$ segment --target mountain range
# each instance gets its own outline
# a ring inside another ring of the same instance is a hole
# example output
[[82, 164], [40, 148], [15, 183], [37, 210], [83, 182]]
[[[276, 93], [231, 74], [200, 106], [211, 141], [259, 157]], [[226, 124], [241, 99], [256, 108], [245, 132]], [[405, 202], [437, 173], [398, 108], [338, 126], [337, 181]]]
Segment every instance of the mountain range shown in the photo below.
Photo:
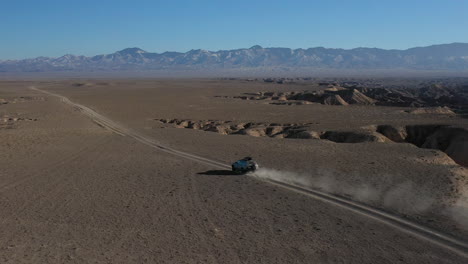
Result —
[[189, 69], [202, 70], [252, 68], [272, 67], [299, 68], [342, 69], [402, 69], [463, 71], [468, 70], [468, 43], [446, 44], [412, 48], [404, 50], [389, 50], [374, 48], [337, 49], [320, 47], [304, 49], [276, 48], [264, 48], [257, 45], [249, 48], [230, 50], [210, 51], [198, 49], [185, 52], [175, 52], [153, 53], [137, 48], [127, 48], [111, 54], [93, 56], [91, 57], [71, 55], [67, 55], [57, 58], [41, 57], [29, 59], [0, 61], [0, 72], [35, 72], [116, 71]]

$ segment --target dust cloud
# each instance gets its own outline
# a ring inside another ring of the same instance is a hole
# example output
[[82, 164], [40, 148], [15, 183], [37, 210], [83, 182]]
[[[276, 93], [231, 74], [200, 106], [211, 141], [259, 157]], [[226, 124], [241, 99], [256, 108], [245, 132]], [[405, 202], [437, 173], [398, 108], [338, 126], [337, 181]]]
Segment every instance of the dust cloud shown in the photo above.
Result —
[[447, 210], [448, 214], [462, 227], [468, 230], [468, 189], [465, 189], [464, 191], [454, 204]]
[[[380, 207], [393, 210], [403, 214], [422, 214], [437, 206], [435, 198], [431, 197], [430, 192], [422, 186], [416, 184], [410, 181], [406, 181], [396, 184], [392, 180], [391, 175], [381, 175], [381, 183], [379, 186], [367, 184], [356, 183], [352, 184], [348, 182], [340, 181], [337, 176], [339, 172], [332, 170], [317, 169], [316, 171], [305, 174], [277, 170], [265, 168], [261, 168], [251, 175], [263, 179], [269, 179], [282, 182], [321, 190], [326, 192], [340, 195], [351, 198], [353, 200]], [[466, 195], [453, 206], [449, 210], [453, 219], [460, 223], [464, 223], [468, 230], [468, 191]], [[357, 175], [349, 175], [348, 179], [358, 179]]]

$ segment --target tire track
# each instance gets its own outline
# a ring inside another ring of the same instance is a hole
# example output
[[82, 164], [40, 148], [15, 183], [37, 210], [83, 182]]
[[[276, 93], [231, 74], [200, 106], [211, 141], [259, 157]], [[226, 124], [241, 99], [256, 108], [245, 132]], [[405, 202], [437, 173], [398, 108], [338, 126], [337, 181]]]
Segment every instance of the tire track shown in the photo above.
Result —
[[[394, 214], [356, 202], [346, 198], [336, 196], [319, 190], [309, 189], [287, 183], [271, 180], [262, 179], [264, 181], [287, 189], [293, 191], [351, 211], [373, 219], [398, 229], [404, 232], [425, 240], [452, 251], [460, 255], [468, 258], [468, 243], [465, 241], [439, 231], [424, 226], [403, 218]], [[95, 122], [104, 127], [122, 136], [130, 137], [146, 145], [167, 153], [220, 169], [230, 169], [229, 165], [203, 157], [189, 153], [180, 151], [163, 145], [151, 138], [123, 126], [115, 122], [87, 107], [71, 101], [64, 96], [39, 89], [31, 86], [30, 89], [58, 98], [63, 102], [73, 107], [89, 117]]]
[[227, 165], [220, 162], [209, 159], [196, 155], [180, 151], [163, 145], [151, 138], [145, 136], [137, 132], [123, 126], [111, 120], [106, 117], [101, 115], [88, 107], [75, 103], [71, 101], [67, 98], [63, 96], [53, 93], [46, 91], [41, 90], [34, 87], [29, 87], [33, 90], [41, 92], [51, 96], [57, 97], [63, 102], [73, 107], [89, 117], [95, 122], [100, 125], [122, 136], [127, 136], [132, 138], [144, 144], [160, 150], [161, 151], [168, 153], [207, 165], [216, 167], [222, 169], [230, 169], [230, 166]]

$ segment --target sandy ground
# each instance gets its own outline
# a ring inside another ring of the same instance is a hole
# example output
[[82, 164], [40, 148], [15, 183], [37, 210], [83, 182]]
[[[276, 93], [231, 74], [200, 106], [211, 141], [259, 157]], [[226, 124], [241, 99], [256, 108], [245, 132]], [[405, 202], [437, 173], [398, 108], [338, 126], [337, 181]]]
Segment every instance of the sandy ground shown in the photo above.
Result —
[[[0, 97], [8, 99], [23, 96], [42, 97], [46, 100], [33, 100], [0, 106], [0, 114], [15, 114], [38, 120], [33, 122], [19, 121], [14, 128], [1, 129], [0, 176], [0, 260], [4, 263], [94, 263], [153, 263], [377, 263], [465, 263], [467, 259], [458, 254], [372, 219], [300, 194], [245, 176], [229, 175], [209, 166], [168, 154], [107, 130], [92, 121], [80, 112], [52, 97], [27, 89], [32, 85], [64, 95], [124, 125], [172, 147], [225, 163], [246, 155], [255, 156], [263, 167], [297, 173], [312, 173], [325, 170], [333, 174], [338, 182], [345, 174], [357, 180], [368, 181], [385, 173], [391, 174], [391, 179], [408, 178], [414, 180], [428, 174], [441, 176], [430, 178], [433, 186], [440, 185], [457, 165], [440, 163], [433, 152], [405, 144], [333, 144], [321, 141], [225, 136], [214, 133], [174, 128], [162, 128], [153, 118], [230, 119], [250, 121], [289, 122], [293, 115], [295, 122], [308, 122], [313, 119], [323, 129], [340, 128], [394, 122], [467, 122], [432, 116], [416, 117], [402, 114], [394, 108], [347, 108], [307, 105], [302, 108], [249, 103], [226, 99], [213, 100], [214, 95], [232, 95], [257, 89], [268, 90], [272, 87], [245, 87], [236, 83], [206, 80], [162, 81], [137, 81], [76, 87], [68, 83], [31, 83], [3, 82], [0, 87]], [[446, 218], [446, 222], [428, 223], [445, 230], [465, 235], [460, 228]]]

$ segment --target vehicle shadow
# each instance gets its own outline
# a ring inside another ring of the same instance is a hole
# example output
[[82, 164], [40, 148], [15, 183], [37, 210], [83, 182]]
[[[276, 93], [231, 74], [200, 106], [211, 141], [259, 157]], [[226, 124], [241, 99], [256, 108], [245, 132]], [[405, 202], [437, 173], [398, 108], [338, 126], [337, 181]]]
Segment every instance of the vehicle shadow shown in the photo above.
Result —
[[199, 175], [216, 175], [220, 176], [233, 175], [239, 175], [239, 174], [234, 172], [230, 170], [210, 170], [208, 171], [196, 173]]

